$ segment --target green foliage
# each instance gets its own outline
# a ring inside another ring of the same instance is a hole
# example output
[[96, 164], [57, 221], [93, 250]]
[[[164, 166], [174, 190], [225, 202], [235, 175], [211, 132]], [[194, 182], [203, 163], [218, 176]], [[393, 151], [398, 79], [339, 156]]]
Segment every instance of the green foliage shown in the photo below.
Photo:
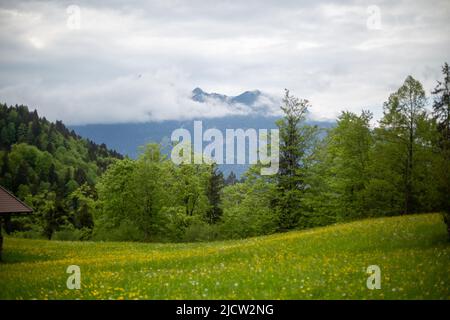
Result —
[[185, 230], [182, 240], [186, 242], [209, 241], [215, 240], [218, 236], [217, 225], [212, 225], [198, 218], [197, 221], [193, 221]]
[[15, 218], [10, 222], [12, 231], [21, 236], [36, 236], [40, 233], [49, 239], [81, 239], [162, 242], [204, 241], [250, 237], [298, 228], [308, 228], [370, 217], [427, 212], [450, 212], [450, 144], [449, 68], [446, 63], [443, 68], [444, 81], [439, 81], [434, 92], [433, 114], [427, 112], [425, 91], [420, 83], [409, 75], [400, 88], [390, 95], [384, 106], [384, 115], [377, 126], [372, 126], [372, 113], [365, 111], [358, 115], [351, 112], [342, 112], [334, 127], [322, 133], [318, 128], [305, 123], [309, 105], [308, 101], [294, 97], [286, 90], [281, 109], [283, 116], [277, 123], [280, 136], [279, 172], [271, 177], [260, 175], [261, 164], [252, 165], [239, 182], [233, 172], [225, 179], [216, 164], [175, 164], [164, 156], [158, 144], [144, 146], [138, 160], [124, 158], [102, 145], [97, 145], [70, 132], [61, 122], [51, 123], [22, 106], [9, 107], [0, 104], [0, 183], [35, 208], [35, 215]]
[[438, 189], [440, 203], [444, 211], [450, 214], [450, 133], [450, 70], [449, 66], [446, 62], [442, 68], [443, 80], [438, 82], [438, 84], [432, 92], [434, 96], [433, 109], [433, 116], [436, 122], [437, 132], [437, 136], [434, 142], [439, 157], [437, 166], [438, 170], [434, 176]]
[[280, 134], [280, 159], [277, 185], [278, 191], [275, 197], [275, 212], [277, 212], [280, 230], [286, 230], [298, 226], [305, 226], [305, 209], [302, 204], [302, 199], [307, 186], [305, 182], [309, 161], [311, 145], [315, 140], [316, 128], [305, 124], [305, 118], [308, 111], [309, 104], [308, 100], [302, 100], [290, 95], [288, 90], [286, 90], [281, 109], [285, 116], [277, 122]]
[[45, 239], [44, 233], [41, 226], [40, 226], [36, 224], [31, 224], [27, 230], [23, 231], [16, 231], [11, 234], [15, 237], [29, 239]]
[[[77, 228], [92, 228], [92, 213], [84, 203], [79, 208], [70, 195], [85, 184], [93, 187], [98, 177], [115, 158], [123, 158], [117, 153], [78, 136], [74, 132], [68, 130], [59, 120], [55, 123], [48, 122], [45, 118], [39, 118], [36, 111], [30, 112], [26, 106], [8, 107], [0, 103], [0, 184], [10, 190], [33, 207], [35, 213], [28, 217], [14, 217], [12, 232], [21, 232], [31, 235], [36, 235], [35, 226], [39, 226], [45, 237], [51, 238], [53, 234], [61, 228], [66, 228], [65, 224], [70, 224]], [[96, 192], [91, 188], [89, 192]]]
[[118, 225], [111, 229], [107, 224], [100, 224], [93, 229], [93, 234], [92, 239], [99, 241], [141, 241], [144, 237], [143, 233], [136, 224], [131, 221], [123, 220]]
[[86, 240], [90, 238], [91, 234], [91, 230], [88, 228], [83, 228], [79, 229], [74, 227], [71, 223], [62, 227], [57, 231], [55, 231], [52, 237], [52, 240], [67, 241], [73, 241]]
[[403, 213], [407, 214], [416, 211], [418, 191], [414, 182], [417, 177], [415, 170], [418, 166], [416, 162], [416, 150], [424, 145], [427, 146], [427, 141], [421, 133], [420, 126], [428, 120], [425, 108], [426, 99], [422, 84], [409, 75], [402, 86], [394, 93], [393, 92], [384, 106], [384, 116], [380, 122], [379, 136], [382, 140], [382, 143], [393, 147], [397, 159], [396, 172], [401, 178], [401, 182], [396, 187], [402, 193], [403, 201]]
[[372, 145], [372, 136], [369, 125], [372, 116], [369, 112], [363, 111], [360, 116], [350, 112], [342, 112], [334, 128], [330, 129], [326, 138], [315, 150], [314, 164], [310, 169], [306, 179], [310, 187], [305, 197], [305, 201], [312, 210], [317, 211], [314, 223], [324, 224], [360, 218], [366, 216], [365, 195], [369, 181], [369, 152]]
[[93, 219], [98, 209], [97, 195], [94, 187], [87, 184], [83, 184], [69, 195], [68, 199], [69, 207], [71, 210], [71, 214], [70, 218], [72, 225], [78, 228], [83, 228], [92, 229], [94, 225]]
[[221, 217], [223, 213], [221, 206], [221, 192], [223, 188], [225, 183], [222, 172], [220, 172], [216, 164], [212, 163], [211, 168], [210, 177], [207, 183], [207, 191], [206, 189], [208, 199], [210, 206], [206, 213], [206, 217], [207, 221], [211, 224], [218, 222]]
[[444, 210], [449, 192], [445, 191], [448, 184], [449, 161], [445, 161], [444, 152], [438, 147], [439, 135], [435, 118], [430, 117], [425, 108], [426, 96], [421, 84], [409, 76], [398, 90], [390, 96], [384, 107], [384, 115], [379, 126], [372, 129], [370, 124], [371, 114], [363, 111], [360, 116], [347, 112], [342, 113], [336, 124], [313, 152], [313, 159], [305, 180], [309, 187], [303, 197], [303, 203], [309, 210], [307, 217], [309, 223], [308, 227], [374, 216], [396, 215], [400, 213], [423, 212]]
[[[181, 241], [185, 239], [185, 233], [191, 225], [206, 222], [216, 222], [211, 220], [211, 211], [218, 203], [211, 203], [208, 196], [211, 196], [211, 183], [211, 176], [217, 173], [213, 166], [206, 165], [186, 164], [176, 166], [161, 154], [159, 145], [149, 144], [137, 161], [126, 159], [115, 162], [105, 173], [97, 185], [99, 201], [101, 208], [96, 217], [95, 226], [100, 229], [111, 230], [119, 227], [124, 221], [128, 221], [138, 228], [143, 241]], [[219, 193], [221, 188], [218, 184], [214, 192]], [[216, 193], [212, 200], [217, 201]]]
[[277, 191], [274, 179], [259, 175], [260, 168], [256, 166], [251, 169], [246, 175], [246, 179], [243, 183], [239, 183], [225, 187], [223, 191], [223, 207], [224, 213], [220, 227], [221, 232], [220, 236], [224, 238], [240, 238], [272, 233], [276, 231], [279, 225], [278, 216], [275, 214], [272, 203]]

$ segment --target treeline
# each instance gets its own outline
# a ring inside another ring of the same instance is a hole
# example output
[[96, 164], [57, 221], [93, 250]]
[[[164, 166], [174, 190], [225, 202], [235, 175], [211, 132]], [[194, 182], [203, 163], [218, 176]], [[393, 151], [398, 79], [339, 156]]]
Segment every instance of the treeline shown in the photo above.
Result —
[[235, 226], [229, 230], [234, 238], [299, 228], [307, 228], [369, 217], [385, 216], [426, 212], [443, 212], [448, 226], [450, 209], [450, 78], [448, 63], [442, 67], [443, 78], [432, 92], [432, 110], [428, 110], [429, 101], [420, 82], [409, 75], [401, 87], [390, 95], [384, 105], [383, 116], [376, 126], [372, 125], [372, 115], [368, 110], [357, 114], [345, 111], [338, 117], [336, 125], [321, 140], [320, 129], [304, 124], [309, 105], [308, 101], [295, 98], [286, 91], [282, 109], [284, 116], [277, 124], [280, 130], [280, 170], [276, 176], [260, 176], [258, 168], [254, 167], [247, 173], [245, 182], [224, 188], [222, 195], [223, 214], [223, 225]]
[[[58, 222], [51, 217], [60, 209], [49, 206], [37, 206], [37, 215], [41, 222], [28, 224], [30, 229], [53, 223], [54, 238], [65, 239], [122, 240], [145, 241], [193, 241], [237, 238], [267, 234], [299, 228], [307, 228], [363, 218], [437, 211], [450, 213], [450, 69], [446, 63], [443, 68], [443, 79], [439, 81], [429, 101], [421, 83], [409, 75], [400, 88], [391, 94], [384, 104], [384, 113], [377, 125], [373, 125], [372, 115], [368, 110], [358, 114], [343, 111], [334, 126], [323, 134], [322, 129], [305, 123], [309, 101], [292, 97], [287, 90], [281, 108], [284, 115], [277, 123], [280, 135], [280, 160], [278, 174], [270, 176], [260, 175], [261, 164], [252, 166], [239, 182], [234, 176], [228, 177], [228, 184], [215, 164], [188, 164], [176, 165], [162, 154], [159, 145], [149, 144], [137, 160], [119, 159], [112, 161], [105, 173], [94, 183], [94, 178], [64, 192], [66, 201], [72, 205], [77, 218]], [[31, 191], [22, 191], [14, 189], [24, 199], [44, 201]], [[91, 218], [89, 223], [78, 221]], [[21, 144], [12, 147], [10, 153]], [[42, 233], [45, 228], [36, 230]]]
[[450, 193], [449, 69], [447, 63], [443, 69], [444, 78], [432, 93], [434, 109], [427, 111], [427, 96], [420, 82], [409, 75], [400, 88], [389, 96], [384, 104], [384, 114], [377, 126], [372, 126], [372, 115], [368, 110], [358, 114], [342, 111], [335, 126], [322, 135], [320, 129], [305, 122], [310, 102], [291, 96], [287, 90], [281, 108], [285, 116], [277, 122], [280, 135], [280, 159], [278, 175], [260, 176], [261, 165], [252, 166], [241, 182], [226, 186], [214, 165], [176, 165], [162, 156], [157, 145], [150, 145], [137, 161], [125, 160], [114, 163], [107, 171], [97, 186], [99, 203], [94, 234], [102, 239], [127, 239], [153, 241], [187, 241], [238, 238], [271, 233], [299, 228], [307, 228], [369, 217], [442, 211], [449, 211]]
[[93, 219], [91, 213], [83, 212], [71, 194], [81, 186], [94, 189], [97, 179], [106, 169], [114, 159], [123, 159], [121, 155], [114, 151], [109, 150], [104, 144], [98, 145], [87, 139], [83, 139], [70, 130], [60, 121], [53, 123], [44, 118], [40, 118], [36, 110], [30, 111], [27, 106], [19, 105], [9, 107], [5, 104], [0, 104], [0, 184], [25, 201], [34, 208], [35, 214], [24, 219], [15, 219], [8, 223], [7, 231], [20, 231], [29, 236], [44, 236], [51, 239], [52, 235], [64, 226], [72, 226], [79, 229], [93, 227]]

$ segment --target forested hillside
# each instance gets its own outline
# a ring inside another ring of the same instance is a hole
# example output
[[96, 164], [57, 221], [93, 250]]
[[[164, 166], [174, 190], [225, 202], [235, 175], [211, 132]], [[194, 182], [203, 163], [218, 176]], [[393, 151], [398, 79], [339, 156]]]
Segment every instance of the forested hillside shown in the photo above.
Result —
[[36, 110], [30, 111], [27, 106], [13, 106], [9, 107], [5, 104], [0, 104], [0, 184], [25, 201], [34, 208], [35, 212], [30, 218], [16, 219], [7, 226], [8, 231], [20, 230], [29, 232], [30, 236], [40, 233], [50, 238], [54, 232], [64, 225], [71, 225], [77, 228], [92, 228], [93, 222], [91, 214], [79, 206], [73, 192], [81, 187], [85, 192], [96, 195], [92, 188], [99, 177], [113, 160], [123, 158], [117, 152], [110, 150], [104, 145], [98, 145], [86, 139], [81, 138], [73, 131], [69, 131], [61, 121], [50, 122], [44, 118], [40, 118]]

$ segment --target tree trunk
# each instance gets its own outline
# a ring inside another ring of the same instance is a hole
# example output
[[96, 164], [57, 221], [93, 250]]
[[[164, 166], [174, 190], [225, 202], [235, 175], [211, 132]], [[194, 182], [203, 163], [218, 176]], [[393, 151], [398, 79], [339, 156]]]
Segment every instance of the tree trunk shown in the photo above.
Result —
[[413, 103], [412, 99], [410, 94], [410, 104], [409, 134], [409, 138], [407, 162], [406, 186], [405, 205], [405, 214], [411, 213], [412, 187], [412, 183], [413, 159], [413, 155], [414, 133], [414, 123], [415, 115], [413, 110], [415, 102]]
[[2, 261], [2, 257], [3, 243], [2, 228], [2, 219], [0, 216], [0, 262]]
[[411, 203], [412, 183], [413, 159], [413, 135], [412, 128], [410, 132], [408, 151], [407, 171], [406, 180], [406, 192], [405, 199], [406, 197], [405, 210], [405, 214], [410, 214], [411, 212]]

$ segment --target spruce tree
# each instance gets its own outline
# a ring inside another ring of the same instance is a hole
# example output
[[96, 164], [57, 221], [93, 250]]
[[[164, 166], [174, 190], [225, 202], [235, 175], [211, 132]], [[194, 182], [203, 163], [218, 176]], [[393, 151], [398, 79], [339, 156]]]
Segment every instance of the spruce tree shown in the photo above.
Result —
[[304, 180], [307, 166], [307, 153], [316, 128], [306, 125], [305, 120], [309, 105], [308, 100], [300, 99], [290, 95], [288, 90], [285, 90], [285, 94], [281, 108], [285, 116], [277, 122], [280, 136], [280, 158], [279, 169], [277, 177], [277, 196], [274, 202], [279, 216], [279, 230], [285, 230], [290, 229], [300, 224], [305, 227], [306, 222], [304, 218], [301, 201], [303, 193], [307, 187]]
[[438, 147], [441, 157], [441, 168], [438, 169], [441, 183], [440, 190], [443, 208], [445, 212], [444, 220], [447, 224], [449, 236], [450, 234], [450, 70], [449, 66], [446, 62], [442, 68], [442, 72], [444, 77], [444, 81], [436, 81], [439, 83], [432, 92], [434, 96], [433, 109], [433, 115], [435, 120], [436, 120], [438, 132]]
[[222, 210], [220, 205], [221, 203], [221, 191], [224, 186], [224, 181], [223, 174], [214, 162], [210, 167], [210, 175], [207, 187], [207, 196], [210, 204], [210, 208], [207, 212], [207, 222], [211, 224], [216, 223], [220, 218], [222, 214]]

